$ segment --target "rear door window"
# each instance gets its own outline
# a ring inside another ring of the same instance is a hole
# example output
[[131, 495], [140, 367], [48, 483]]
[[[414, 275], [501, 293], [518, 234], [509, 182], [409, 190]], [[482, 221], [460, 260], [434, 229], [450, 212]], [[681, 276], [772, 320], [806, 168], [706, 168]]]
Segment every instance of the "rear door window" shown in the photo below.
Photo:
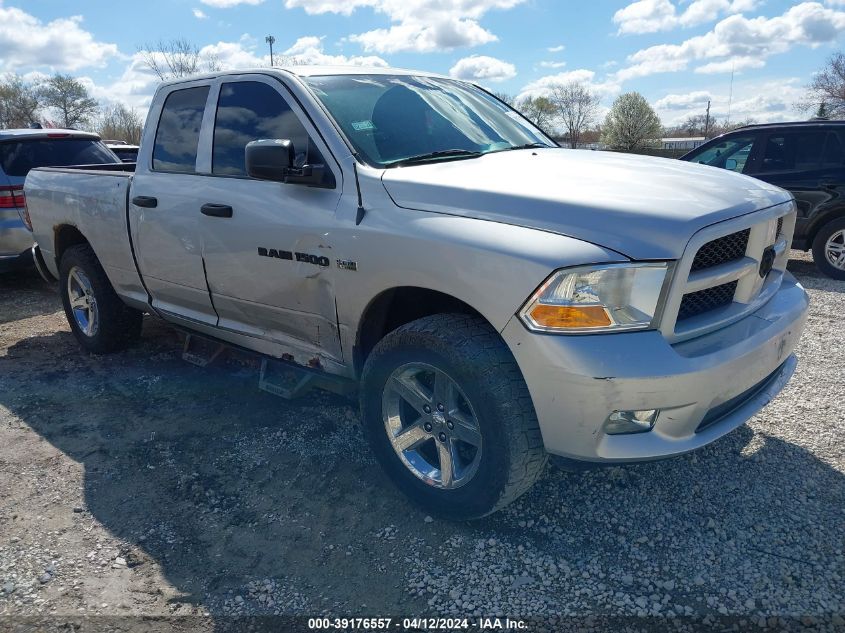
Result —
[[822, 158], [822, 168], [828, 169], [831, 168], [839, 168], [843, 166], [843, 159], [845, 159], [843, 155], [843, 149], [838, 135], [833, 132], [828, 133]]
[[181, 173], [195, 173], [201, 125], [209, 89], [208, 85], [199, 87], [177, 90], [169, 94], [162, 109], [156, 134], [153, 156], [153, 170], [157, 171]]
[[94, 139], [54, 138], [37, 138], [17, 141], [0, 142], [0, 167], [8, 176], [24, 178], [30, 170], [37, 167], [56, 167], [74, 165], [110, 164], [119, 162], [116, 156], [100, 142]]
[[760, 173], [791, 171], [811, 171], [819, 168], [825, 139], [825, 133], [813, 131], [794, 132], [779, 134], [772, 134], [767, 138], [761, 163]]

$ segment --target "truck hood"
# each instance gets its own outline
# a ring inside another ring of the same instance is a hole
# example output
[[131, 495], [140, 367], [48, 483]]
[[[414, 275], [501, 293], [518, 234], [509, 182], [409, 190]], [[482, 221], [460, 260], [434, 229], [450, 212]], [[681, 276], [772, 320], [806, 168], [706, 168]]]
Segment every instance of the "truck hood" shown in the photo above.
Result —
[[676, 160], [602, 152], [552, 148], [494, 153], [477, 158], [385, 170], [381, 181], [394, 202], [400, 207], [488, 220], [558, 233], [609, 248], [634, 259], [679, 259], [693, 234], [709, 225], [791, 200], [791, 194], [773, 185], [724, 170]]

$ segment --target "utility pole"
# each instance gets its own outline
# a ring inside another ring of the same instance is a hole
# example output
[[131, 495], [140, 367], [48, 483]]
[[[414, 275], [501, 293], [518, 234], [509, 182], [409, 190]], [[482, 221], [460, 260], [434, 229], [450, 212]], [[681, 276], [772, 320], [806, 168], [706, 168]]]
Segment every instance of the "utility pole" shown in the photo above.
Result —
[[273, 46], [276, 40], [274, 36], [270, 35], [265, 37], [265, 41], [269, 44], [270, 51], [270, 55], [271, 67], [275, 66], [274, 65]]
[[710, 114], [711, 102], [712, 101], [708, 100], [706, 115], [704, 135], [706, 140], [709, 135], [710, 123]]

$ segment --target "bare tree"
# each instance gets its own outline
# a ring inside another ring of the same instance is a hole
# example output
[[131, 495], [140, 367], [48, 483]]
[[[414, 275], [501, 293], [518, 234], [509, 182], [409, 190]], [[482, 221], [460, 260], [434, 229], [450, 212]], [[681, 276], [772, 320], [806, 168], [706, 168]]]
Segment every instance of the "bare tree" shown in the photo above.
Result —
[[662, 128], [659, 118], [653, 109], [643, 96], [636, 92], [624, 94], [617, 98], [606, 118], [603, 128], [603, 141], [612, 148], [627, 151], [632, 151], [652, 145], [662, 135]]
[[56, 74], [48, 80], [39, 90], [44, 106], [55, 110], [58, 115], [61, 125], [66, 128], [76, 128], [87, 125], [99, 107], [98, 102], [90, 96], [86, 87], [77, 79], [69, 75]]
[[547, 133], [557, 114], [556, 106], [546, 97], [527, 97], [513, 106], [519, 111], [539, 128]]
[[221, 70], [220, 60], [216, 56], [202, 53], [199, 47], [183, 38], [179, 38], [167, 41], [160, 40], [155, 44], [142, 46], [139, 52], [145, 64], [162, 80], [185, 77], [205, 72], [210, 72]]
[[25, 128], [38, 121], [41, 104], [39, 94], [34, 86], [26, 82], [20, 77], [10, 73], [0, 80], [0, 128]]
[[514, 107], [516, 100], [515, 96], [511, 94], [502, 92], [494, 92], [493, 95], [501, 101], [512, 107]]
[[826, 65], [813, 77], [811, 82], [807, 87], [807, 94], [805, 99], [795, 105], [797, 109], [804, 111], [815, 110], [824, 104], [827, 116], [836, 118], [845, 115], [845, 53], [837, 52], [827, 59]]
[[578, 82], [570, 82], [565, 84], [553, 86], [549, 98], [555, 107], [564, 129], [567, 134], [571, 148], [577, 148], [581, 133], [590, 126], [595, 118], [599, 102], [598, 98], [593, 94], [585, 84]]
[[131, 144], [139, 144], [143, 125], [143, 121], [136, 111], [121, 103], [103, 108], [98, 119], [96, 128], [99, 135], [105, 139], [119, 139]]

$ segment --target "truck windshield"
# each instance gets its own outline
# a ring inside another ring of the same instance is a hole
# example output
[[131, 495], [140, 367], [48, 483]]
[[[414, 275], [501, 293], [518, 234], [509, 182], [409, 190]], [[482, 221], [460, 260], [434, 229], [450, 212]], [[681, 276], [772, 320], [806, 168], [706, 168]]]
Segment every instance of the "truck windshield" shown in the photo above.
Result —
[[483, 91], [465, 83], [446, 79], [401, 75], [341, 75], [307, 77], [306, 81], [357, 151], [367, 163], [381, 167], [424, 162], [471, 158], [492, 152], [530, 147], [556, 146], [554, 142], [515, 111]]
[[118, 158], [103, 144], [99, 140], [72, 138], [63, 139], [51, 138], [35, 138], [16, 141], [7, 141], [0, 143], [0, 167], [8, 176], [23, 177], [32, 169], [38, 167], [55, 167], [75, 165], [108, 164], [120, 162]]

